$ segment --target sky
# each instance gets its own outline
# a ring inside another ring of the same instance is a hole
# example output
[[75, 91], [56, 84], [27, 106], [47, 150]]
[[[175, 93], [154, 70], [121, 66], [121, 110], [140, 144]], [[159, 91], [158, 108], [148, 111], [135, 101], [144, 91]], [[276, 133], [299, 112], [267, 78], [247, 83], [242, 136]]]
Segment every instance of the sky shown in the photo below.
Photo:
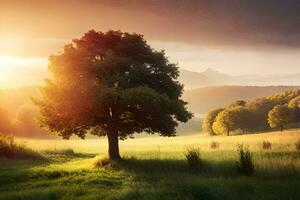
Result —
[[211, 0], [207, 1], [201, 0], [127, 0], [121, 1], [99, 0], [66, 0], [62, 1], [52, 0], [26, 0], [22, 1], [12, 0], [0, 0], [0, 88], [5, 88], [41, 84], [44, 78], [48, 76], [47, 65], [49, 55], [57, 53], [62, 50], [64, 44], [68, 43], [73, 39], [79, 37], [89, 30], [106, 31], [110, 29], [141, 33], [153, 48], [159, 50], [164, 49], [170, 60], [177, 63], [180, 68], [201, 72], [207, 68], [212, 68], [221, 72], [233, 75], [252, 74], [263, 74], [300, 73], [300, 0]]

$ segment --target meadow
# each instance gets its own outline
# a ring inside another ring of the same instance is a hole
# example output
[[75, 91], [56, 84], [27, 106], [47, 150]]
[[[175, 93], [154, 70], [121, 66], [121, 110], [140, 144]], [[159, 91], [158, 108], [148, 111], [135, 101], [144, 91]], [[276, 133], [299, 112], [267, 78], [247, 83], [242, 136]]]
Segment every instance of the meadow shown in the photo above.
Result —
[[[141, 137], [120, 141], [120, 150], [124, 160], [100, 167], [95, 165], [98, 160], [106, 157], [107, 145], [107, 138], [80, 140], [43, 140], [18, 138], [17, 141], [41, 153], [45, 158], [36, 160], [18, 160], [0, 159], [0, 199], [10, 200], [17, 199], [181, 199], [220, 199], [224, 200], [229, 199], [300, 199], [300, 152], [296, 148], [295, 144], [300, 138], [300, 130], [290, 130], [290, 131], [231, 136], [223, 136], [213, 137], [197, 134], [189, 136], [167, 137]], [[238, 174], [236, 164], [238, 156], [237, 151], [237, 144], [243, 144], [247, 146], [252, 154], [254, 163], [254, 173], [251, 177]], [[185, 159], [185, 152], [191, 148], [199, 148], [205, 166], [198, 170], [191, 170]], [[263, 147], [263, 141], [272, 144], [267, 147]]]

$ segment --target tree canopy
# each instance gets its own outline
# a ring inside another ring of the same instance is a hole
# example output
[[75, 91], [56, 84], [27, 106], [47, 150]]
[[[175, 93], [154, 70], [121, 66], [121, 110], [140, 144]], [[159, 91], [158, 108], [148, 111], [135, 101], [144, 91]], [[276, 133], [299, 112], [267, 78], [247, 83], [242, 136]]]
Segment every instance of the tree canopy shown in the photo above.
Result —
[[219, 113], [216, 118], [213, 124], [212, 128], [215, 133], [220, 134], [227, 134], [229, 137], [230, 131], [237, 129], [236, 128], [236, 119], [237, 115], [235, 113], [234, 109], [230, 108], [231, 109], [226, 109]]
[[211, 135], [217, 135], [217, 133], [213, 130], [212, 126], [218, 114], [224, 110], [222, 109], [216, 109], [211, 111], [206, 115], [206, 116], [202, 124], [202, 129], [205, 133], [206, 132]]
[[41, 116], [40, 123], [50, 130], [59, 133], [63, 138], [68, 139], [74, 134], [83, 139], [87, 133], [101, 136], [108, 136], [110, 158], [115, 159], [120, 158], [118, 146], [118, 139], [125, 139], [135, 133], [147, 133], [152, 134], [157, 133], [163, 136], [174, 136], [178, 122], [185, 122], [193, 116], [186, 108], [186, 102], [181, 99], [184, 86], [177, 81], [179, 74], [177, 66], [169, 62], [163, 51], [157, 51], [151, 48], [144, 39], [142, 35], [117, 31], [99, 32], [91, 30], [78, 39], [74, 39], [70, 44], [65, 45], [63, 52], [49, 57], [49, 70], [54, 77], [47, 81], [42, 90], [42, 98], [35, 101], [40, 107]]
[[293, 114], [293, 110], [286, 105], [276, 105], [268, 114], [268, 121], [270, 125], [271, 128], [280, 127], [281, 131], [282, 131], [285, 126], [293, 121], [294, 117]]

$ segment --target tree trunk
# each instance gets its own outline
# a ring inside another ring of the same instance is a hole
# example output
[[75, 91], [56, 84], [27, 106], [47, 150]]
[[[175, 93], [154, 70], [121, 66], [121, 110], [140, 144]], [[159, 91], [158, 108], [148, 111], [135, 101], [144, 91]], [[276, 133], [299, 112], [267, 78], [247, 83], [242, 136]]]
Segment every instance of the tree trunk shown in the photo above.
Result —
[[280, 126], [281, 133], [283, 130], [283, 126]]
[[108, 136], [108, 141], [109, 151], [108, 149], [109, 158], [113, 160], [117, 160], [121, 159], [119, 152], [119, 142], [117, 133], [113, 132], [114, 133], [110, 133], [106, 136]]
[[229, 136], [230, 129], [228, 127], [227, 132], [227, 136]]

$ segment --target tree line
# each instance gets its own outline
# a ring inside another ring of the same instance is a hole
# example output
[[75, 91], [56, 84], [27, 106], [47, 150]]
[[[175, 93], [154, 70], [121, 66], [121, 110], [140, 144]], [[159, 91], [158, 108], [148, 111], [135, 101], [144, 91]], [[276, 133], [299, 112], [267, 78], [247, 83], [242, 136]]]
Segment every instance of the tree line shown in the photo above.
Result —
[[203, 131], [208, 133], [211, 135], [219, 135], [223, 134], [228, 135], [233, 132], [242, 132], [240, 133], [268, 130], [272, 128], [279, 128], [282, 132], [286, 126], [295, 123], [300, 122], [300, 90], [290, 90], [282, 93], [275, 94], [271, 96], [256, 99], [252, 101], [247, 102], [242, 100], [237, 101], [229, 105], [224, 108], [220, 108], [213, 110], [209, 112], [204, 120], [202, 125]]

